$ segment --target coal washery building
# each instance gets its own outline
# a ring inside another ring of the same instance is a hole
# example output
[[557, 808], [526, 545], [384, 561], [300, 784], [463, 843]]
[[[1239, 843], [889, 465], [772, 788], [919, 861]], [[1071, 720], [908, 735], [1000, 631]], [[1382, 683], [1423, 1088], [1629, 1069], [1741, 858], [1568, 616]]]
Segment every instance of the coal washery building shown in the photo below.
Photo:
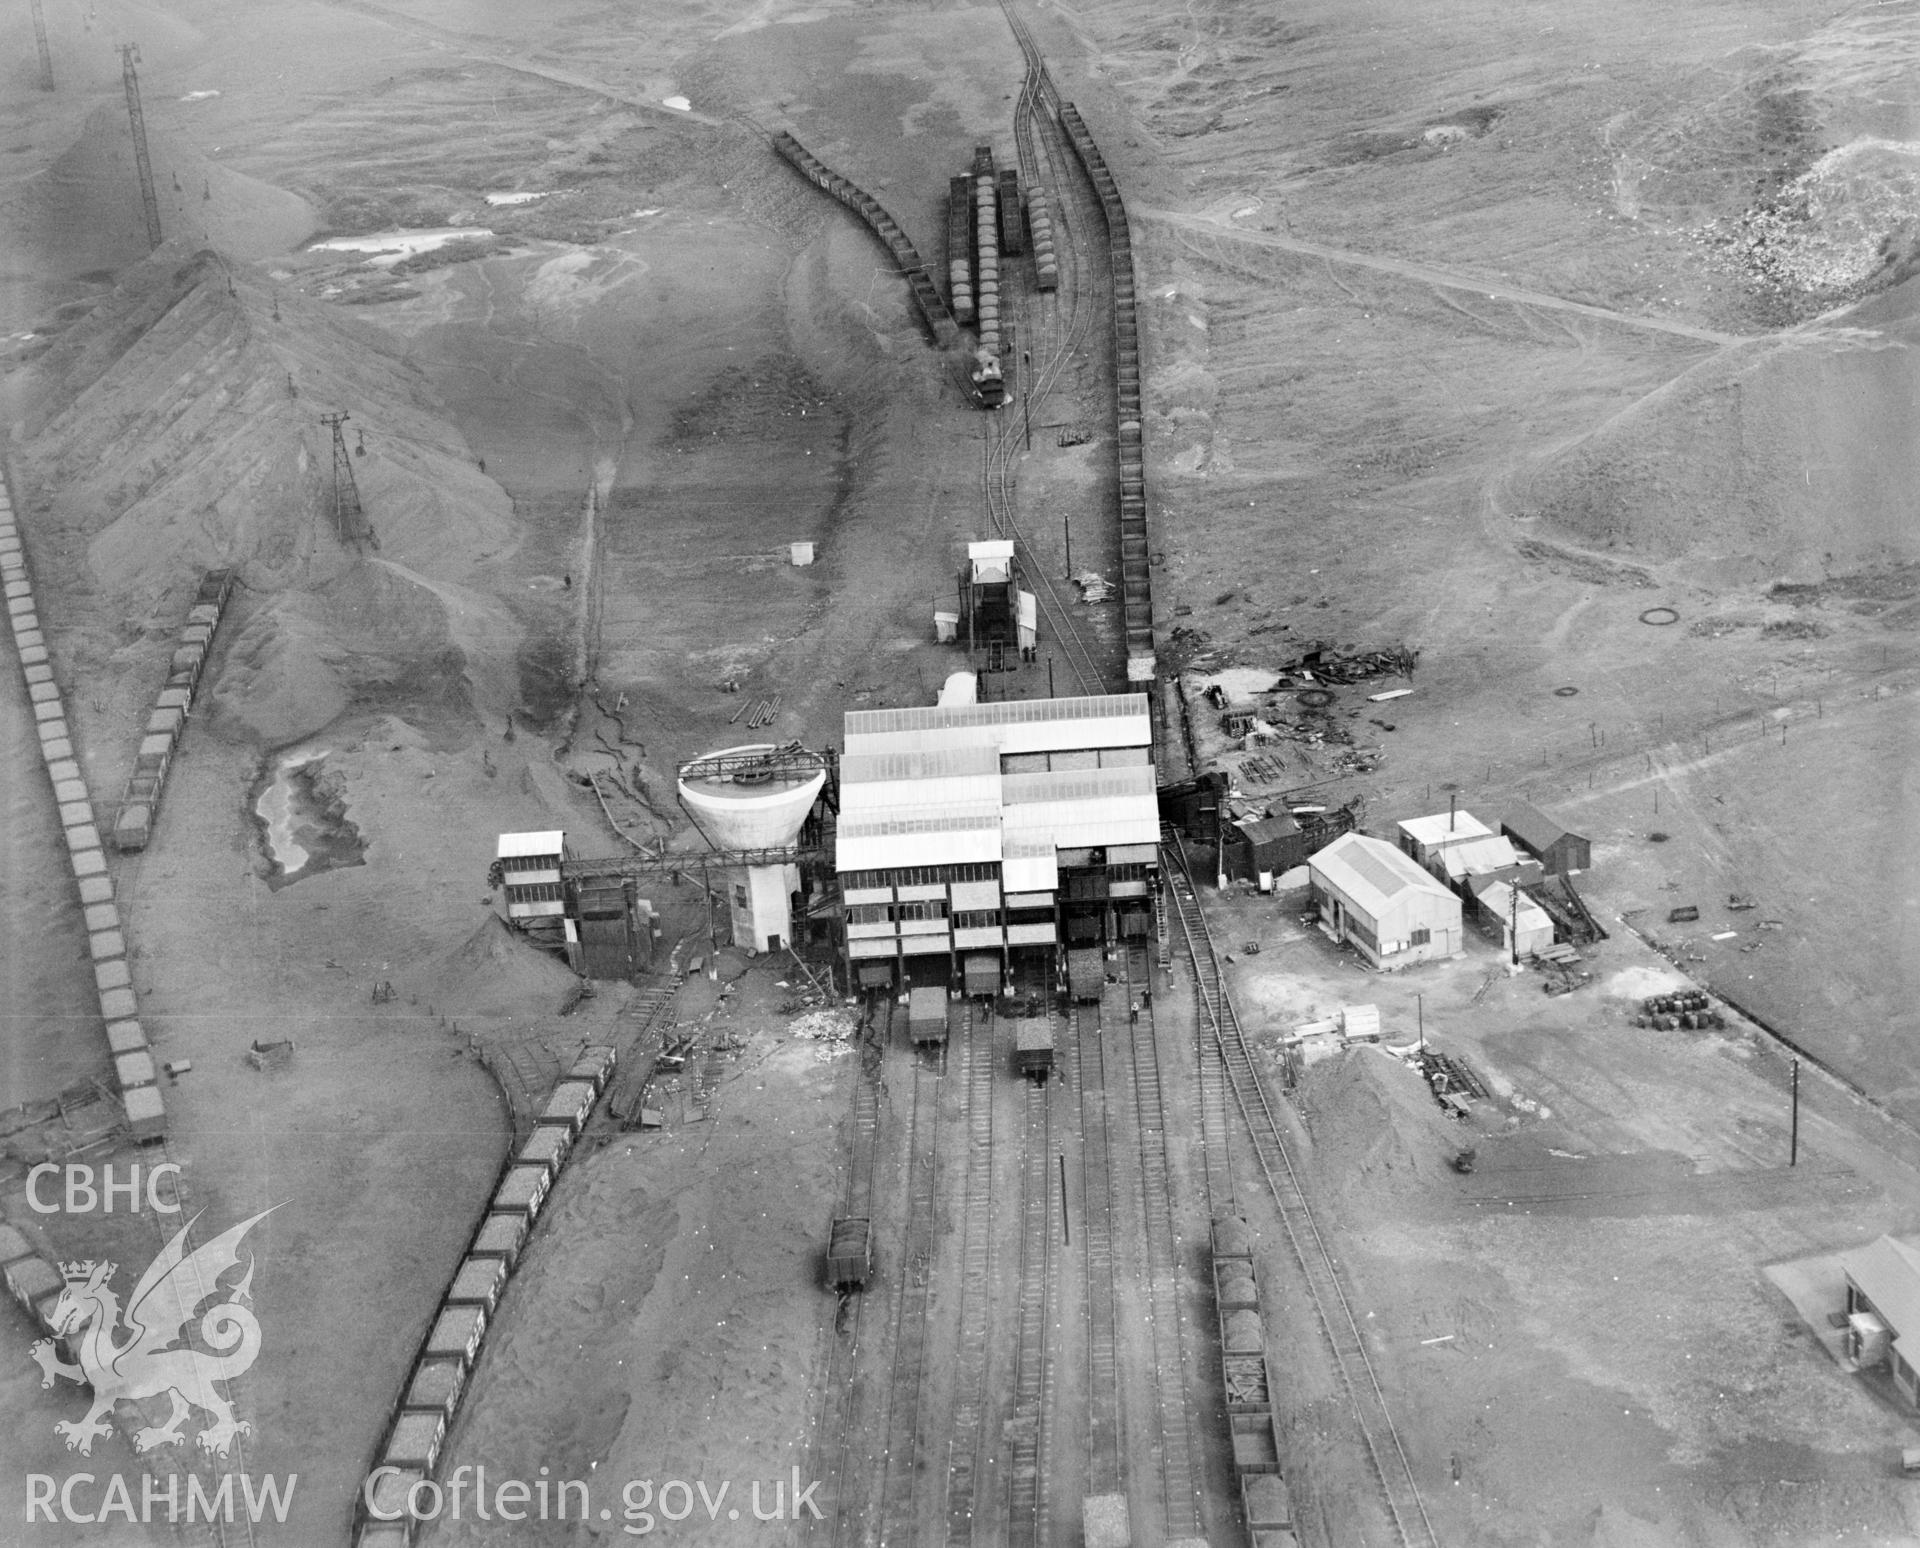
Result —
[[845, 953], [853, 981], [867, 987], [953, 986], [974, 994], [996, 993], [1016, 966], [1058, 972], [1067, 949], [1150, 936], [1158, 860], [1158, 808], [1148, 698], [1129, 694], [850, 712], [845, 716], [835, 863], [845, 908]]

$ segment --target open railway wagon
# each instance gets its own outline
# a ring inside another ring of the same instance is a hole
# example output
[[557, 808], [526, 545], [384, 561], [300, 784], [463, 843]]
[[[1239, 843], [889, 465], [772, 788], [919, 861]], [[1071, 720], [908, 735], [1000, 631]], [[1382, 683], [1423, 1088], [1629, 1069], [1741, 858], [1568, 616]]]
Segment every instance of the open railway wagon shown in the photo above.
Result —
[[1211, 1263], [1222, 1352], [1222, 1374], [1235, 1476], [1256, 1548], [1292, 1548], [1291, 1503], [1281, 1473], [1281, 1455], [1270, 1374], [1265, 1355], [1265, 1333], [1250, 1231], [1243, 1217], [1223, 1213], [1213, 1221]]
[[1051, 207], [1044, 187], [1033, 183], [1028, 188], [1025, 200], [1028, 232], [1034, 261], [1036, 289], [1042, 293], [1058, 290], [1059, 270]]
[[836, 1292], [843, 1294], [863, 1289], [871, 1271], [872, 1257], [871, 1220], [864, 1216], [842, 1216], [835, 1218], [831, 1224], [827, 1254], [827, 1285]]
[[969, 999], [997, 997], [1001, 987], [1001, 968], [999, 956], [982, 952], [969, 954], [963, 961], [963, 993]]
[[1016, 1073], [1043, 1084], [1053, 1069], [1055, 1053], [1055, 1038], [1050, 1018], [1043, 1016], [1019, 1017], [1015, 1023], [1014, 1046], [1014, 1069]]
[[998, 173], [998, 211], [1001, 255], [1020, 256], [1026, 252], [1026, 233], [1023, 219], [1018, 170], [1014, 168], [1003, 168]]
[[1106, 982], [1104, 949], [1096, 945], [1070, 948], [1067, 954], [1069, 991], [1072, 999], [1078, 1003], [1096, 1003], [1102, 998]]
[[976, 320], [971, 250], [972, 234], [972, 185], [969, 177], [962, 175], [950, 179], [947, 218], [946, 251], [948, 266], [950, 307], [956, 322], [963, 326], [972, 326]]
[[908, 992], [908, 1025], [910, 1039], [915, 1046], [944, 1045], [948, 1037], [948, 997], [946, 989], [938, 987], [915, 987]]

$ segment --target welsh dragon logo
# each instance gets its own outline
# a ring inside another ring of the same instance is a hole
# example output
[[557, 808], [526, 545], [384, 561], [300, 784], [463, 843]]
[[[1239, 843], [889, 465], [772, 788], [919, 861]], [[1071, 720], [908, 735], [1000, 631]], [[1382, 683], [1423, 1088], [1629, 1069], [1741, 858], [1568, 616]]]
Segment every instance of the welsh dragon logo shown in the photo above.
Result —
[[213, 1417], [197, 1436], [199, 1447], [224, 1458], [237, 1435], [251, 1431], [214, 1387], [246, 1373], [261, 1351], [261, 1331], [250, 1309], [253, 1260], [249, 1254], [244, 1275], [197, 1322], [199, 1348], [188, 1343], [196, 1311], [220, 1292], [219, 1279], [239, 1266], [241, 1240], [271, 1209], [251, 1217], [189, 1254], [184, 1245], [197, 1214], [171, 1238], [139, 1279], [123, 1316], [119, 1301], [109, 1286], [117, 1265], [91, 1261], [61, 1265], [66, 1281], [50, 1316], [53, 1330], [77, 1352], [78, 1365], [60, 1360], [54, 1339], [41, 1339], [30, 1352], [43, 1371], [43, 1389], [58, 1376], [92, 1387], [92, 1405], [83, 1419], [55, 1423], [69, 1450], [90, 1456], [94, 1440], [111, 1432], [104, 1418], [118, 1401], [170, 1395], [173, 1410], [165, 1425], [141, 1427], [133, 1437], [137, 1452], [184, 1441], [181, 1426], [195, 1408]]

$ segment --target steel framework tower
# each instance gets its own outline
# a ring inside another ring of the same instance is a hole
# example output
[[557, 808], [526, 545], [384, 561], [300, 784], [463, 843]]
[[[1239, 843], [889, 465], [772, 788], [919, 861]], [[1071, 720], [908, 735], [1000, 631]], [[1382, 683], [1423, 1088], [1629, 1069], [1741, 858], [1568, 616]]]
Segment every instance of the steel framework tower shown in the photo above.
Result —
[[350, 416], [345, 410], [321, 414], [320, 421], [332, 431], [333, 501], [337, 535], [344, 545], [364, 541], [378, 547], [363, 511], [354, 477], [350, 456], [344, 442], [343, 426]]
[[45, 17], [43, 0], [31, 0], [31, 11], [35, 32], [41, 76], [41, 89], [51, 92], [55, 87], [49, 41]]
[[137, 43], [119, 45], [123, 60], [123, 79], [140, 185], [146, 228], [150, 251], [157, 249], [163, 240], [153, 181], [151, 165], [135, 66], [140, 58]]

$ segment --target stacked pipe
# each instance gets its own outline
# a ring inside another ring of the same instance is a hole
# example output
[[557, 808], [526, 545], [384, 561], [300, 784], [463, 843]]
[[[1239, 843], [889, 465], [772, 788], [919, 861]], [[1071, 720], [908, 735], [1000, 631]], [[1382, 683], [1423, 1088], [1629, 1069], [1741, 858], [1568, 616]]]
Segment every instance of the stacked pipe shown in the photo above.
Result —
[[879, 203], [849, 180], [832, 171], [810, 153], [791, 134], [781, 130], [772, 137], [775, 150], [809, 180], [860, 216], [892, 253], [936, 341], [944, 347], [957, 337], [958, 327], [911, 240]]
[[133, 772], [123, 793], [112, 831], [114, 846], [122, 853], [144, 850], [149, 840], [173, 754], [184, 734], [196, 687], [231, 590], [232, 570], [206, 571], [171, 655], [168, 675], [145, 725]]
[[1051, 292], [1057, 288], [1059, 271], [1051, 213], [1044, 186], [1031, 183], [1026, 194], [1027, 222], [1035, 265], [1037, 289]]
[[23, 543], [5, 483], [0, 483], [0, 582], [45, 767], [50, 780], [83, 913], [99, 1003], [131, 1136], [142, 1144], [164, 1138], [166, 1118], [153, 1060], [141, 1022], [127, 958], [127, 944], [89, 792], [77, 759], [62, 694], [56, 683]]
[[1073, 103], [1064, 103], [1058, 118], [1099, 199], [1107, 226], [1114, 301], [1113, 342], [1115, 362], [1120, 503], [1123, 610], [1130, 682], [1152, 681], [1155, 675], [1149, 547], [1144, 472], [1139, 334], [1136, 289], [1129, 224], [1117, 184]]
[[971, 234], [971, 182], [965, 175], [950, 179], [946, 249], [948, 257], [949, 285], [952, 311], [957, 323], [970, 326], [975, 320], [975, 312], [970, 248]]
[[1022, 219], [1018, 169], [1008, 168], [1000, 171], [998, 177], [1000, 240], [1000, 250], [1003, 255], [1017, 256], [1025, 254], [1026, 242]]
[[982, 349], [997, 358], [1000, 352], [998, 198], [993, 158], [990, 146], [976, 147], [973, 175], [978, 333]]
[[502, 1177], [444, 1296], [395, 1406], [362, 1499], [362, 1516], [354, 1540], [357, 1548], [409, 1548], [442, 1492], [434, 1481], [445, 1441], [460, 1410], [490, 1325], [544, 1205], [613, 1073], [617, 1051], [605, 1046], [585, 1047], [537, 1116], [530, 1136], [503, 1168]]

